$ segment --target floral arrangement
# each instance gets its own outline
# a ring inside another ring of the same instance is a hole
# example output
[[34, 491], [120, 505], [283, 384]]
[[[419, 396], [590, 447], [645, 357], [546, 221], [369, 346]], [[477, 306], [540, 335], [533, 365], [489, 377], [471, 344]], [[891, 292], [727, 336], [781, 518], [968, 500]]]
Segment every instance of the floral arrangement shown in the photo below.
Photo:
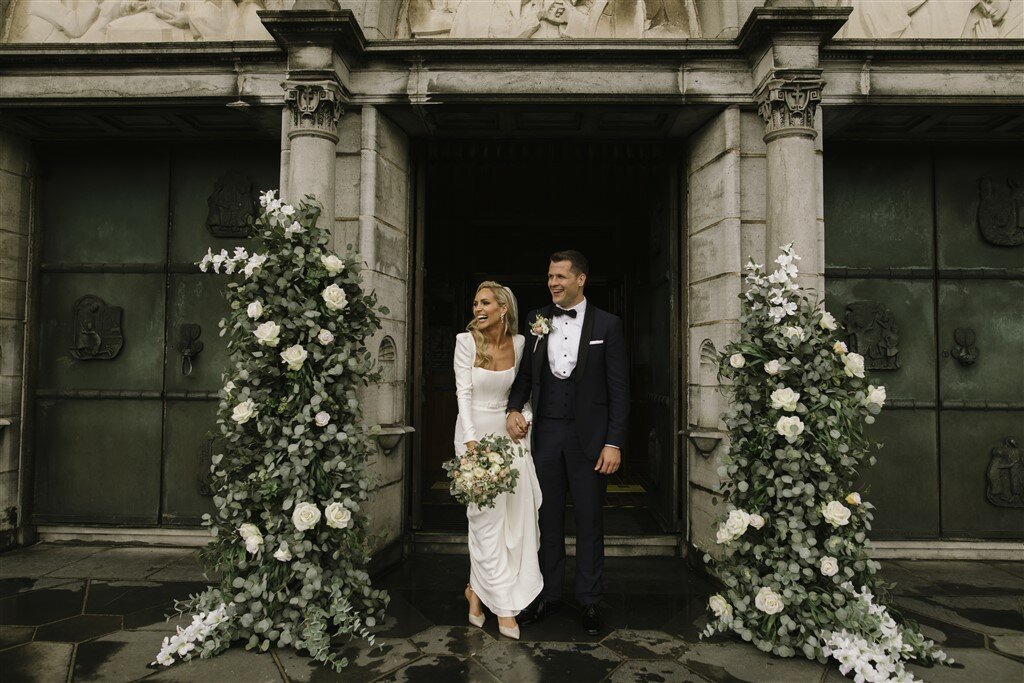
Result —
[[449, 493], [464, 505], [474, 504], [481, 508], [489, 508], [494, 506], [497, 496], [503, 493], [515, 491], [519, 476], [519, 471], [513, 464], [516, 457], [522, 455], [522, 448], [514, 448], [510, 439], [506, 437], [489, 434], [478, 441], [476, 445], [465, 452], [444, 463], [443, 467], [451, 480]]
[[367, 518], [363, 511], [371, 484], [363, 465], [372, 448], [373, 430], [363, 425], [356, 389], [377, 378], [374, 362], [363, 340], [380, 326], [375, 295], [362, 291], [359, 255], [338, 256], [329, 249], [330, 235], [316, 224], [320, 209], [308, 198], [296, 209], [267, 192], [260, 199], [263, 210], [252, 226], [256, 251], [208, 252], [199, 269], [234, 275], [226, 289], [231, 312], [221, 323], [221, 335], [227, 335], [231, 364], [221, 396], [218, 424], [224, 451], [214, 455], [211, 470], [216, 514], [203, 516], [214, 538], [203, 552], [207, 572], [221, 574], [221, 583], [177, 605], [179, 613], [194, 612], [193, 624], [165, 640], [154, 664], [169, 666], [177, 661], [216, 655], [240, 639], [248, 650], [290, 646], [308, 651], [313, 658], [341, 671], [348, 663], [329, 648], [332, 637], [343, 635], [374, 640], [370, 632], [390, 600], [385, 592], [373, 588], [365, 567], [368, 560]]
[[703, 556], [725, 588], [708, 601], [714, 617], [703, 633], [732, 632], [764, 651], [788, 658], [797, 654], [824, 662], [831, 656], [839, 663], [840, 671], [862, 681], [914, 680], [905, 667], [907, 661], [951, 663], [944, 653], [892, 609], [874, 601], [881, 584], [878, 563], [867, 556], [873, 506], [854, 488], [860, 466], [875, 464], [861, 423], [872, 423], [886, 400], [885, 388], [865, 382], [864, 358], [832, 338], [840, 325], [796, 283], [798, 257], [790, 246], [784, 247], [770, 275], [760, 265], [748, 264], [739, 340], [728, 345], [720, 360], [720, 375], [730, 381], [732, 408], [724, 417], [731, 441], [718, 473], [729, 480], [724, 487], [726, 509], [715, 536], [723, 551], [721, 559]]

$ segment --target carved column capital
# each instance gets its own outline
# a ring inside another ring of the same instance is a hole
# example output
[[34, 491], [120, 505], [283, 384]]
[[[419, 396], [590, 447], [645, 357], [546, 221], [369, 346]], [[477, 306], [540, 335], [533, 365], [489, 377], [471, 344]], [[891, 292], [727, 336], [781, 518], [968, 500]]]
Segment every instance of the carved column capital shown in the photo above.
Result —
[[778, 74], [764, 83], [755, 96], [759, 112], [766, 124], [765, 142], [774, 138], [792, 135], [800, 135], [814, 138], [816, 134], [814, 121], [824, 84], [819, 72], [785, 76]]
[[337, 83], [330, 81], [291, 81], [285, 83], [285, 102], [291, 115], [291, 124], [288, 133], [290, 139], [300, 136], [323, 137], [337, 144], [338, 138], [338, 125], [342, 112], [345, 99], [342, 89]]

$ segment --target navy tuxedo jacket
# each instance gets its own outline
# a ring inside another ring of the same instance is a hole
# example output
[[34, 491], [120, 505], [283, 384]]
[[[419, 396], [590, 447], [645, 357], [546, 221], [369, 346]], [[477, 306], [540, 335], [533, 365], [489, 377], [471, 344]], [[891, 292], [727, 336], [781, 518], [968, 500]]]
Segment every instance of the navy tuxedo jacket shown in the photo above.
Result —
[[[620, 318], [596, 307], [592, 302], [588, 302], [582, 328], [576, 366], [569, 380], [576, 383], [575, 421], [580, 443], [586, 453], [597, 459], [603, 446], [607, 444], [623, 448], [627, 438], [629, 403], [628, 361], [625, 348], [623, 326]], [[510, 391], [508, 410], [522, 411], [524, 405], [532, 400], [533, 415], [540, 415], [541, 388], [541, 372], [547, 362], [547, 336], [539, 337], [528, 337], [518, 372]], [[539, 315], [551, 320], [554, 304], [529, 312], [526, 324], [531, 324]]]

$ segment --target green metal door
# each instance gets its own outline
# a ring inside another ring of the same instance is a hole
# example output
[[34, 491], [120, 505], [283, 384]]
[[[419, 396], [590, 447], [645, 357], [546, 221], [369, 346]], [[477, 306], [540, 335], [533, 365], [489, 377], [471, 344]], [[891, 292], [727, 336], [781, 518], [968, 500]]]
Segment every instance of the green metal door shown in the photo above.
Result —
[[238, 200], [244, 195], [251, 204], [256, 189], [276, 186], [277, 162], [273, 145], [236, 144], [147, 146], [143, 155], [135, 147], [104, 145], [65, 146], [45, 152], [41, 216], [34, 456], [34, 520], [38, 523], [149, 525], [196, 524], [211, 506], [206, 485], [220, 376], [226, 366], [226, 351], [216, 324], [224, 312], [223, 278], [198, 272], [194, 264], [210, 246], [229, 249], [246, 243], [231, 226], [239, 221]]
[[[1024, 463], [1016, 446], [1024, 436], [1024, 246], [994, 243], [987, 236], [1012, 243], [1014, 230], [1024, 236], [1024, 200], [1013, 183], [1014, 162], [1024, 150], [981, 148], [876, 147], [834, 145], [826, 156], [825, 175], [827, 308], [848, 327], [848, 344], [866, 357], [870, 379], [888, 388], [887, 408], [868, 432], [884, 445], [876, 466], [864, 475], [864, 484], [877, 507], [875, 538], [1000, 538], [1024, 536]], [[985, 178], [999, 178], [1003, 189], [995, 192]]]

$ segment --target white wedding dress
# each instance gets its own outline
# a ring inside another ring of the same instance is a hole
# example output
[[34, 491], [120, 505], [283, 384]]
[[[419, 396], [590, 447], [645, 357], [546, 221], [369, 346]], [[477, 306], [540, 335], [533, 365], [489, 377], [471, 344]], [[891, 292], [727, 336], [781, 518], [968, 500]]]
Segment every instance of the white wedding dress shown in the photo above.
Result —
[[[525, 454], [516, 458], [514, 465], [520, 472], [516, 492], [499, 494], [493, 508], [481, 509], [472, 504], [467, 507], [469, 552], [471, 561], [470, 585], [482, 602], [495, 616], [514, 617], [538, 596], [544, 584], [538, 558], [540, 535], [538, 521], [541, 493], [529, 447], [529, 439], [519, 442]], [[515, 366], [501, 372], [474, 367], [476, 348], [471, 332], [457, 335], [454, 362], [459, 413], [454, 436], [456, 454], [465, 453], [467, 441], [475, 441], [487, 435], [508, 436], [505, 424], [508, 396], [524, 350], [525, 340], [522, 335], [514, 335]]]

